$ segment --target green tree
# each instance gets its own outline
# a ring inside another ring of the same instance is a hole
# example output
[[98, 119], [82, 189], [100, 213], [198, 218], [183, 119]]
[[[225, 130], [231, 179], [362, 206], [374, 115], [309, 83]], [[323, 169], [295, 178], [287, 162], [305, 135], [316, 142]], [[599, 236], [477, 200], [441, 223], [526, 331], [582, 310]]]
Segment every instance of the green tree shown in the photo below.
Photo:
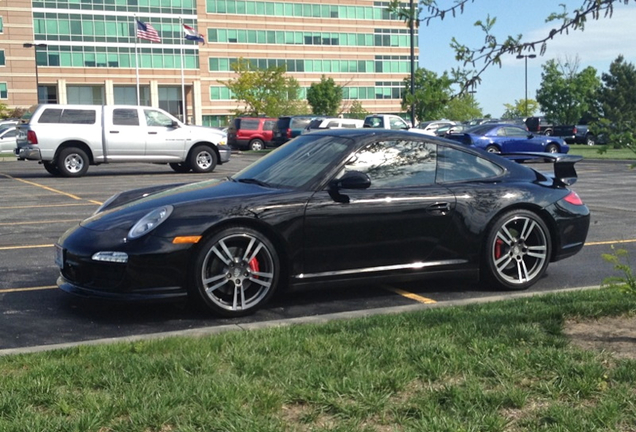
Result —
[[472, 94], [464, 94], [450, 100], [443, 111], [442, 117], [445, 118], [458, 121], [465, 121], [470, 119], [483, 117], [483, 112], [476, 100]]
[[350, 109], [349, 107], [348, 113], [350, 118], [359, 119], [364, 119], [366, 116], [371, 114], [370, 112], [365, 109], [364, 108], [361, 102], [357, 100], [354, 100], [351, 104]]
[[584, 115], [596, 110], [595, 101], [600, 82], [596, 70], [592, 67], [588, 67], [579, 72], [578, 59], [563, 62], [550, 60], [543, 65], [542, 80], [541, 85], [537, 93], [537, 100], [548, 119], [556, 124], [576, 124]]
[[505, 110], [504, 114], [502, 116], [503, 119], [510, 119], [527, 117], [532, 116], [538, 111], [539, 107], [538, 102], [532, 99], [521, 99], [519, 100], [515, 100], [514, 104], [504, 104]]
[[596, 134], [604, 136], [604, 140], [618, 148], [622, 147], [627, 148], [636, 153], [636, 69], [633, 64], [625, 62], [622, 55], [611, 63], [608, 73], [602, 73], [603, 84], [598, 93], [601, 108], [602, 118], [593, 124], [592, 128]]
[[319, 83], [312, 83], [310, 87], [307, 91], [307, 101], [312, 108], [312, 112], [317, 115], [335, 116], [339, 114], [343, 95], [343, 90], [342, 86], [336, 84], [333, 78], [328, 78], [323, 74]]
[[410, 76], [404, 79], [404, 88], [402, 100], [402, 109], [411, 112], [412, 104], [416, 105], [414, 111], [416, 119], [421, 121], [426, 120], [437, 119], [443, 117], [444, 111], [451, 99], [452, 92], [451, 88], [453, 81], [446, 72], [442, 76], [438, 76], [435, 72], [422, 68], [416, 68], [414, 75], [414, 95], [410, 92], [411, 80]]
[[[636, 3], [636, 0], [579, 0], [580, 7], [572, 8], [562, 2], [554, 2], [560, 10], [548, 14], [546, 21], [554, 26], [535, 39], [525, 41], [522, 34], [500, 37], [495, 32], [496, 18], [489, 15], [473, 24], [484, 32], [483, 42], [476, 43], [470, 46], [452, 37], [451, 43], [460, 66], [452, 71], [453, 76], [464, 76], [460, 84], [462, 94], [480, 82], [482, 73], [493, 65], [501, 67], [503, 56], [537, 52], [544, 54], [550, 41], [561, 35], [565, 35], [577, 30], [584, 30], [587, 21], [610, 17], [614, 14], [614, 4], [623, 4]], [[402, 0], [389, 0], [389, 11], [396, 14], [409, 26], [412, 20], [417, 26], [421, 23], [428, 25], [431, 21], [454, 17], [465, 12], [467, 4], [475, 3], [475, 0], [456, 0], [439, 6], [437, 0], [419, 0], [417, 7], [411, 10], [410, 5]], [[473, 68], [468, 71], [461, 70], [466, 67]]]
[[307, 112], [306, 104], [299, 99], [300, 88], [298, 82], [292, 77], [285, 76], [286, 66], [278, 66], [261, 69], [242, 58], [231, 65], [232, 70], [237, 74], [236, 78], [220, 82], [232, 91], [233, 99], [243, 103], [243, 107], [235, 110], [235, 115], [276, 117], [286, 114], [302, 114]]

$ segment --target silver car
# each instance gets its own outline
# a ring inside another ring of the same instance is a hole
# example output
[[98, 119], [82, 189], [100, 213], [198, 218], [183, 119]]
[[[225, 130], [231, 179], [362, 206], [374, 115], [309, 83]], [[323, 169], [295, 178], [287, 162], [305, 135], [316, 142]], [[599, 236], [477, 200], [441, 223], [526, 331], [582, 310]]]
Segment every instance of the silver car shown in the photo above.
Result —
[[15, 155], [15, 150], [17, 146], [16, 139], [16, 129], [15, 125], [2, 125], [0, 128], [0, 155], [8, 155], [10, 154]]

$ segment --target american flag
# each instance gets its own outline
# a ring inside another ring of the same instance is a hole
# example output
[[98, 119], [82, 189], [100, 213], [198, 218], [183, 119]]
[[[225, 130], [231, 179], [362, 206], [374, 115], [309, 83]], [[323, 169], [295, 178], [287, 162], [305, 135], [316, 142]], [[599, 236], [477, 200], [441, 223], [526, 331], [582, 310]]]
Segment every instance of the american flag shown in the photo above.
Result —
[[148, 40], [154, 42], [161, 42], [160, 37], [156, 29], [149, 24], [138, 20], [136, 20], [137, 24], [137, 29], [136, 36], [139, 38]]

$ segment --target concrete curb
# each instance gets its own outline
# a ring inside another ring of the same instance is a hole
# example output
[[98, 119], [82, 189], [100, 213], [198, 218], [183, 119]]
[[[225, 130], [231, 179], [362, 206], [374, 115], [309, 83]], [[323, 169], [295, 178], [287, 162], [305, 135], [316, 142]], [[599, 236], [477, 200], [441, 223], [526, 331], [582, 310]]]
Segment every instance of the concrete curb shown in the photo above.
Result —
[[167, 338], [172, 337], [200, 337], [218, 334], [231, 331], [250, 331], [268, 328], [305, 324], [318, 324], [341, 320], [360, 318], [378, 315], [386, 315], [417, 311], [428, 309], [486, 303], [506, 300], [596, 289], [600, 289], [599, 285], [584, 287], [568, 288], [545, 292], [525, 292], [502, 295], [425, 304], [420, 303], [409, 305], [344, 312], [279, 320], [242, 324], [236, 324], [175, 331], [113, 338], [108, 338], [85, 341], [17, 348], [0, 350], [0, 356], [34, 353], [64, 349], [80, 346], [87, 346], [114, 343], [132, 342]]

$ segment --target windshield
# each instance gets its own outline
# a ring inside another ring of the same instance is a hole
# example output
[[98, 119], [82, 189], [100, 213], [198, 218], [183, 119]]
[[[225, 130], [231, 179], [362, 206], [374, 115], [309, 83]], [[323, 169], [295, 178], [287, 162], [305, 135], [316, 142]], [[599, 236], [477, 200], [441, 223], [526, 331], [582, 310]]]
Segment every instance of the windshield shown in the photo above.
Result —
[[348, 154], [352, 141], [344, 137], [317, 135], [302, 135], [293, 140], [252, 164], [230, 178], [235, 181], [252, 182], [271, 187], [288, 188], [302, 188], [319, 178], [335, 163], [339, 161]]

